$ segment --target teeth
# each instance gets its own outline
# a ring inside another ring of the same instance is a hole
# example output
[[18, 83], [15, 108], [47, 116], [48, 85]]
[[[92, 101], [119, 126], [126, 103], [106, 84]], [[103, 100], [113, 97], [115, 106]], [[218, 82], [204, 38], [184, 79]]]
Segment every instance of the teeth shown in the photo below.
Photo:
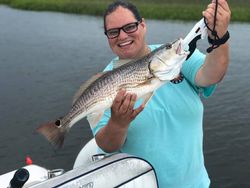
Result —
[[132, 41], [128, 41], [120, 44], [118, 45], [122, 47], [128, 45], [132, 43]]

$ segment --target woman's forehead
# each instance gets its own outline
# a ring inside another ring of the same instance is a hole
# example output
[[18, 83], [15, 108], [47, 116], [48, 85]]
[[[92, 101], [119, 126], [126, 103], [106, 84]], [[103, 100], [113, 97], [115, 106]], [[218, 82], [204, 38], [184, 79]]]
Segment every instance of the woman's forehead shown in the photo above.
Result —
[[136, 20], [136, 19], [132, 12], [128, 9], [122, 7], [118, 7], [118, 8], [108, 15], [106, 17], [106, 27], [118, 27], [123, 26], [123, 25], [128, 23], [135, 22]]

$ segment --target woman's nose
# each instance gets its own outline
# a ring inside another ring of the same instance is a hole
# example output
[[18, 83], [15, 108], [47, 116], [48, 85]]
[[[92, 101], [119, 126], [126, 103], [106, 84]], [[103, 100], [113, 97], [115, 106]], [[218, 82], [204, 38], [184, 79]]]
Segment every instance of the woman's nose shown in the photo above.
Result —
[[123, 39], [127, 37], [129, 35], [121, 29], [120, 32], [119, 37], [118, 35], [119, 39]]

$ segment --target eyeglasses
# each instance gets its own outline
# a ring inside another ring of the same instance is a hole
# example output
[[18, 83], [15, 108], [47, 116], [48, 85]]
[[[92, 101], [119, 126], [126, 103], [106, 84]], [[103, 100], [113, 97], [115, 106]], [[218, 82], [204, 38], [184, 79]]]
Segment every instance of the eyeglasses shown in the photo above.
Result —
[[105, 34], [108, 38], [109, 39], [113, 39], [119, 36], [121, 28], [125, 33], [129, 34], [137, 31], [138, 29], [138, 25], [143, 21], [138, 21], [136, 22], [130, 23], [123, 26], [119, 28], [116, 28], [110, 29], [104, 32]]

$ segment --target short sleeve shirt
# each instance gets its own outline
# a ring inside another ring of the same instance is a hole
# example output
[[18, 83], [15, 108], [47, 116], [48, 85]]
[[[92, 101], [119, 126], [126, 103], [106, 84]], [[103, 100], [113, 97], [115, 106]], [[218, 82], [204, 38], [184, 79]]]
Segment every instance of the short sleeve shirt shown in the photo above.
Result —
[[[201, 94], [206, 97], [210, 96], [215, 89], [215, 85], [204, 88], [197, 87], [195, 83], [195, 77], [197, 72], [205, 60], [205, 55], [198, 50], [195, 50], [191, 57], [184, 63], [181, 71], [184, 76], [184, 80], [177, 84], [168, 82], [155, 91], [153, 96], [144, 109], [131, 123], [128, 130], [126, 141], [120, 151], [126, 153], [140, 157], [146, 160], [152, 164], [156, 172], [160, 188], [202, 188], [209, 187], [210, 181], [204, 165], [203, 150], [203, 130], [202, 126], [203, 118], [203, 105], [200, 98]], [[104, 115], [95, 128], [91, 129], [95, 136], [99, 130], [106, 125], [111, 115], [110, 109], [104, 113]], [[104, 70], [111, 70], [118, 58], [115, 58]], [[152, 51], [161, 45], [150, 45]], [[141, 101], [137, 101], [136, 106], [139, 106]]]

